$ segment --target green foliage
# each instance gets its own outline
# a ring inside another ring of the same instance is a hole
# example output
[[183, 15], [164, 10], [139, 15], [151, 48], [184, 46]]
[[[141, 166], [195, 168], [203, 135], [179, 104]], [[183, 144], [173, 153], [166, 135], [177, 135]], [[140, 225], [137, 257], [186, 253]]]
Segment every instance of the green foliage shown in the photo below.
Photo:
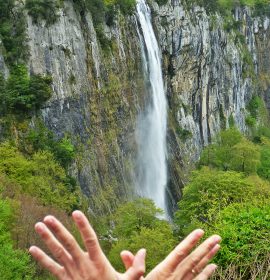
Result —
[[229, 118], [228, 123], [229, 121], [229, 128], [234, 128], [235, 124], [235, 121], [233, 115], [230, 115]]
[[219, 11], [222, 15], [227, 14], [231, 12], [234, 8], [241, 6], [247, 6], [251, 8], [253, 12], [254, 16], [269, 16], [270, 14], [270, 5], [269, 0], [194, 0], [192, 1], [198, 5], [205, 7], [205, 9], [209, 12], [213, 13]]
[[250, 102], [249, 103], [247, 108], [250, 113], [250, 114], [253, 118], [258, 119], [259, 115], [260, 108], [263, 107], [263, 102], [261, 98], [257, 96], [253, 96]]
[[166, 5], [168, 2], [168, 0], [156, 0], [156, 2], [157, 2], [159, 6]]
[[249, 103], [247, 107], [249, 114], [246, 118], [246, 123], [248, 126], [255, 127], [257, 123], [267, 124], [268, 122], [268, 113], [263, 100], [258, 96], [253, 96]]
[[176, 132], [180, 138], [184, 141], [185, 141], [190, 138], [192, 137], [192, 132], [191, 132], [188, 130], [181, 128], [183, 127], [178, 126], [176, 129]]
[[[208, 227], [207, 230], [208, 234], [216, 233], [222, 235], [222, 249], [214, 261], [221, 267], [226, 268], [233, 264], [236, 269], [238, 275], [241, 275], [241, 279], [256, 279], [251, 277], [251, 271], [257, 268], [257, 272], [264, 267], [264, 264], [269, 256], [270, 236], [270, 212], [269, 201], [262, 203], [246, 203], [232, 204], [221, 211], [212, 227]], [[266, 265], [264, 273], [267, 274], [267, 267]], [[264, 278], [256, 278], [260, 280]]]
[[232, 171], [218, 171], [205, 167], [200, 170], [195, 171], [192, 176], [190, 183], [184, 187], [183, 196], [179, 204], [179, 210], [176, 212], [175, 217], [176, 224], [180, 227], [180, 231], [186, 234], [195, 227], [199, 220], [209, 223], [218, 215], [220, 210], [224, 208], [231, 203], [251, 200], [257, 197], [270, 197], [270, 188], [268, 184], [265, 185], [261, 183], [261, 187], [259, 190], [257, 185], [260, 180], [256, 177], [245, 178], [244, 174]]
[[28, 154], [32, 154], [35, 152], [43, 150], [51, 152], [54, 156], [55, 160], [59, 162], [63, 167], [67, 169], [70, 164], [71, 164], [75, 157], [75, 149], [73, 144], [72, 144], [70, 139], [66, 136], [60, 140], [56, 140], [53, 134], [50, 130], [46, 128], [42, 122], [38, 122], [35, 128], [29, 130], [23, 139], [22, 150]]
[[249, 115], [245, 118], [245, 122], [247, 126], [251, 127], [255, 127], [257, 122], [256, 119]]
[[268, 180], [270, 180], [270, 146], [268, 145], [263, 145], [261, 149], [261, 156], [260, 165], [258, 169], [258, 172], [259, 176]]
[[231, 128], [220, 133], [215, 144], [212, 144], [205, 148], [202, 154], [200, 162], [201, 165], [208, 165], [225, 171], [227, 170], [231, 170], [243, 172], [247, 174], [256, 173], [259, 162], [260, 155], [258, 147], [253, 143], [244, 138], [239, 131], [235, 128]]
[[176, 241], [172, 234], [172, 230], [168, 223], [163, 221], [154, 228], [149, 228], [143, 227], [138, 231], [133, 233], [130, 237], [125, 239], [121, 239], [117, 242], [115, 244], [109, 254], [109, 258], [112, 264], [116, 269], [120, 270], [125, 271], [121, 262], [119, 259], [120, 252], [127, 249], [135, 253], [142, 248], [147, 248], [147, 263], [146, 261], [147, 271], [153, 270], [152, 269], [165, 258], [174, 247], [176, 243]]
[[124, 15], [129, 15], [127, 14], [131, 15], [134, 12], [136, 4], [136, 0], [116, 0], [116, 4], [119, 5], [120, 9]]
[[14, 113], [26, 113], [30, 111], [37, 110], [49, 99], [52, 93], [51, 84], [53, 80], [49, 77], [43, 77], [39, 75], [34, 75], [29, 78], [27, 69], [25, 65], [17, 65], [12, 67], [10, 75], [6, 83], [3, 87], [4, 91], [0, 92], [0, 96], [2, 103], [5, 107], [6, 111]]
[[28, 50], [26, 42], [26, 25], [24, 17], [23, 12], [18, 2], [13, 0], [0, 0], [0, 40], [2, 41], [4, 49], [4, 56], [8, 64], [13, 65], [17, 63], [22, 63], [26, 59], [28, 54]]
[[26, 253], [21, 250], [17, 250], [13, 249], [13, 244], [10, 233], [10, 226], [14, 219], [10, 203], [8, 201], [0, 199], [0, 264], [1, 278], [7, 280], [20, 279], [24, 279], [28, 280], [33, 279], [33, 275], [34, 271], [33, 267], [30, 265], [30, 259], [27, 253]]
[[84, 14], [86, 10], [90, 11], [93, 21], [97, 36], [102, 48], [107, 52], [111, 47], [111, 42], [106, 36], [104, 30], [104, 23], [110, 26], [113, 25], [115, 17], [117, 14], [117, 10], [120, 10], [122, 14], [126, 15], [130, 15], [134, 13], [136, 5], [136, 0], [76, 0], [75, 4], [77, 8], [80, 12], [80, 14]]
[[144, 227], [148, 228], [152, 228], [158, 220], [155, 215], [161, 215], [163, 210], [157, 209], [153, 201], [146, 199], [139, 199], [134, 201], [125, 203], [119, 207], [114, 215], [113, 219], [115, 223], [114, 233], [118, 237], [128, 237], [132, 235], [132, 233], [137, 231]]
[[44, 20], [49, 24], [56, 22], [59, 16], [57, 12], [60, 7], [61, 7], [62, 1], [58, 0], [26, 0], [25, 7], [28, 11], [28, 13], [33, 19], [34, 23], [38, 23], [40, 19], [41, 20]]
[[152, 201], [145, 199], [138, 199], [135, 201], [126, 203], [120, 206], [112, 218], [115, 224], [115, 226], [112, 232], [113, 236], [118, 240], [114, 242], [109, 254], [110, 260], [115, 267], [120, 270], [123, 270], [123, 265], [119, 259], [119, 255], [122, 250], [127, 249], [132, 251], [135, 253], [141, 248], [147, 248], [147, 270], [150, 270], [157, 265], [160, 261], [164, 259], [168, 253], [172, 250], [176, 243], [170, 224], [166, 221], [158, 219], [157, 216], [161, 215], [162, 211], [156, 207]]
[[79, 193], [76, 188], [74, 192], [70, 192], [69, 179], [66, 175], [65, 171], [54, 159], [52, 154], [47, 151], [40, 151], [36, 153], [30, 158], [28, 159], [21, 154], [16, 148], [7, 143], [5, 143], [0, 146], [0, 152], [1, 156], [0, 161], [0, 173], [6, 175], [9, 179], [18, 184], [22, 192], [27, 193], [39, 198], [46, 205], [54, 205], [68, 212], [72, 211], [74, 209], [79, 207], [81, 202]]

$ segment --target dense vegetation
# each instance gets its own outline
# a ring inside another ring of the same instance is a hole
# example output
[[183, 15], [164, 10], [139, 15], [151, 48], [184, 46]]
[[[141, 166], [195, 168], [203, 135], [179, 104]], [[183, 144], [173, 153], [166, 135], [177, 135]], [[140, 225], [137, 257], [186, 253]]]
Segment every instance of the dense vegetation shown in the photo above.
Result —
[[253, 10], [254, 16], [259, 16], [270, 15], [270, 4], [269, 0], [193, 0], [193, 2], [204, 7], [210, 12], [214, 12], [218, 11], [222, 13], [223, 14], [233, 10], [235, 8], [241, 6], [247, 6], [251, 8]]
[[[269, 266], [270, 226], [269, 212], [270, 198], [269, 166], [270, 158], [270, 139], [264, 136], [268, 133], [259, 133], [250, 141], [234, 128], [231, 129], [221, 132], [214, 143], [210, 145], [204, 150], [197, 170], [193, 172], [190, 182], [184, 189], [183, 197], [179, 204], [179, 209], [176, 213], [175, 220], [180, 234], [184, 235], [194, 228], [200, 227], [205, 228], [208, 234], [217, 233], [223, 236], [222, 249], [216, 259], [221, 268], [216, 279], [267, 279], [267, 267]], [[267, 131], [264, 127], [263, 131]]]
[[[167, 222], [158, 218], [162, 213], [151, 201], [142, 199], [118, 205], [117, 209], [109, 215], [90, 218], [101, 237], [101, 242], [113, 265], [118, 269], [123, 269], [118, 253], [126, 247], [134, 252], [143, 246], [148, 250], [147, 267], [148, 271], [164, 258], [177, 242], [195, 227], [205, 227], [207, 234], [218, 233], [223, 237], [222, 250], [215, 260], [221, 268], [216, 277], [222, 279], [263, 279], [269, 265], [270, 227], [270, 131], [266, 127], [257, 127], [263, 118], [267, 118], [263, 102], [258, 96], [254, 96], [249, 103], [246, 122], [254, 136], [248, 139], [235, 129], [233, 119], [230, 120], [231, 129], [221, 132], [212, 145], [204, 149], [198, 168], [192, 175], [189, 184], [184, 188], [183, 198], [179, 203], [179, 210], [175, 216], [176, 230]], [[52, 94], [51, 84], [52, 80], [50, 76], [29, 74], [26, 64], [28, 52], [25, 30], [26, 24], [22, 9], [26, 9], [36, 25], [45, 20], [49, 24], [55, 23], [59, 17], [59, 9], [63, 4], [63, 0], [26, 0], [24, 8], [17, 0], [0, 0], [0, 48], [10, 69], [10, 74], [6, 81], [0, 74], [0, 109], [1, 133], [0, 156], [0, 270], [2, 279], [49, 279], [48, 275], [31, 260], [26, 249], [33, 243], [43, 247], [33, 229], [35, 223], [49, 213], [53, 214], [60, 218], [73, 233], [78, 235], [69, 216], [73, 209], [80, 209], [87, 213], [87, 200], [82, 194], [75, 179], [70, 176], [68, 171], [77, 153], [68, 135], [57, 137], [45, 127], [39, 111]], [[112, 26], [119, 12], [128, 17], [135, 11], [136, 0], [74, 0], [77, 10], [82, 18], [87, 10], [91, 12], [98, 37], [102, 46], [111, 46], [103, 33], [104, 23]], [[195, 3], [204, 6], [210, 12], [220, 12], [227, 17], [236, 6], [246, 5], [251, 7], [255, 15], [270, 15], [269, 0], [225, 0], [194, 0]], [[101, 195], [94, 198], [99, 204], [102, 199], [113, 200], [111, 188], [107, 187]], [[231, 14], [230, 21], [225, 22], [225, 29], [238, 28], [240, 24], [233, 21]], [[179, 128], [177, 133], [183, 141], [190, 137], [190, 132]], [[250, 54], [243, 49], [243, 60], [245, 65], [252, 65]], [[119, 89], [111, 81], [106, 90], [115, 91]], [[164, 4], [167, 0], [158, 0], [159, 5]], [[238, 35], [239, 41], [243, 41], [243, 36]], [[110, 112], [114, 109], [109, 103]]]

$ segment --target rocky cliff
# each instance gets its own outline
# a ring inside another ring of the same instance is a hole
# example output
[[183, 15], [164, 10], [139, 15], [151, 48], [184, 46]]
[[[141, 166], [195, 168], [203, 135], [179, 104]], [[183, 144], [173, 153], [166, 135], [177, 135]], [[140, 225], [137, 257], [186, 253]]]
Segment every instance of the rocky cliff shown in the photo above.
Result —
[[[25, 12], [29, 50], [28, 68], [30, 73], [51, 75], [53, 80], [53, 95], [42, 109], [40, 114], [46, 125], [59, 138], [68, 135], [72, 140], [77, 152], [76, 160], [70, 168], [70, 173], [76, 177], [85, 194], [91, 198], [91, 209], [97, 212], [110, 211], [119, 201], [134, 194], [133, 182], [136, 153], [136, 140], [135, 133], [137, 116], [147, 99], [142, 68], [142, 63], [136, 15], [124, 16], [118, 13], [113, 25], [109, 26], [104, 23], [104, 33], [101, 41], [93, 25], [91, 13], [78, 7], [71, 1], [65, 1], [63, 6], [59, 11], [59, 18], [51, 25], [42, 20], [37, 23]], [[167, 5], [159, 6], [156, 2], [150, 1], [153, 17], [153, 22], [163, 58], [163, 70], [169, 107], [168, 125], [168, 163], [169, 181], [167, 195], [168, 204], [173, 208], [181, 196], [181, 188], [186, 181], [188, 173], [199, 156], [202, 148], [210, 142], [220, 130], [234, 124], [242, 131], [248, 133], [249, 129], [246, 124], [247, 105], [254, 94], [262, 94], [270, 108], [269, 92], [270, 88], [269, 22], [268, 18], [252, 18], [249, 9], [235, 9], [234, 20], [239, 23], [236, 30], [226, 30], [224, 20], [220, 14], [208, 15], [204, 9], [196, 6], [190, 7], [178, 1], [169, 1]], [[6, 78], [10, 73], [3, 58], [0, 54], [0, 70]], [[35, 126], [35, 116], [30, 125]]]

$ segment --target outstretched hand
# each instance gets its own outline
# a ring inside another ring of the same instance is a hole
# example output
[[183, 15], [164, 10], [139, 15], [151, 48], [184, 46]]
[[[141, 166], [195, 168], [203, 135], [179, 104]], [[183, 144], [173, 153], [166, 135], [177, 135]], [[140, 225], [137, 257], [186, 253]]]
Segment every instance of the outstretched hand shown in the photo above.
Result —
[[[184, 240], [159, 264], [146, 276], [146, 278], [141, 277], [141, 280], [176, 280], [174, 279], [183, 280], [189, 280], [193, 279], [200, 280], [205, 280], [209, 278], [214, 272], [217, 266], [213, 264], [207, 264], [213, 258], [220, 248], [219, 242], [221, 241], [221, 238], [217, 235], [212, 236], [205, 241], [197, 248], [191, 253], [190, 253], [193, 248], [197, 244], [204, 233], [202, 230], [199, 229], [194, 231]], [[127, 270], [130, 268], [135, 260], [135, 256], [131, 252], [127, 251], [125, 253], [125, 258], [122, 259]]]
[[60, 280], [92, 280], [96, 279], [109, 280], [176, 280], [192, 280], [190, 279], [203, 280], [208, 279], [213, 273], [216, 268], [213, 264], [207, 265], [220, 248], [219, 243], [221, 239], [219, 236], [215, 235], [209, 238], [191, 253], [190, 252], [197, 244], [204, 233], [201, 229], [193, 232], [183, 241], [158, 265], [144, 278], [143, 277], [145, 270], [145, 257], [146, 253], [145, 249], [140, 249], [135, 256], [128, 251], [122, 251], [121, 256], [122, 260], [127, 270], [124, 274], [118, 273], [112, 266], [100, 248], [96, 235], [83, 213], [79, 211], [75, 211], [72, 216], [81, 234], [87, 252], [82, 250], [74, 238], [69, 232], [57, 219], [52, 216], [47, 216], [42, 223], [37, 223], [35, 229], [47, 246], [56, 260], [55, 261], [47, 255], [39, 248], [34, 246], [29, 250], [32, 255], [43, 267], [47, 269]]
[[[47, 255], [38, 247], [32, 246], [29, 250], [33, 257], [45, 268], [60, 280], [94, 280], [98, 279], [107, 280], [137, 280], [145, 273], [145, 249], [140, 249], [135, 256], [132, 255], [132, 263], [124, 274], [118, 273], [111, 265], [103, 253], [100, 247], [95, 233], [84, 214], [79, 211], [74, 211], [72, 216], [81, 235], [87, 252], [82, 250], [74, 238], [69, 232], [57, 219], [52, 216], [47, 216], [42, 223], [37, 223], [35, 229], [42, 239], [56, 260], [55, 261]], [[125, 253], [121, 254], [122, 259], [125, 259]]]

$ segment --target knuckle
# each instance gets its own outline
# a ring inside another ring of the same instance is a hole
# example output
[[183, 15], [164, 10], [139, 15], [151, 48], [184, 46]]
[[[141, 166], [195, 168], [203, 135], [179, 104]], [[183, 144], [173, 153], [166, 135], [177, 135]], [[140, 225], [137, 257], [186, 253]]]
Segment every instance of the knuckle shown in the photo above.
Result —
[[210, 242], [206, 244], [206, 250], [209, 251], [213, 248], [213, 244], [214, 243]]
[[183, 249], [176, 251], [176, 255], [181, 258], [186, 256], [187, 255], [187, 251]]
[[74, 238], [72, 237], [71, 237], [66, 241], [65, 246], [68, 251], [71, 251], [75, 246], [76, 242]]
[[196, 265], [197, 267], [198, 262], [199, 264], [200, 259], [197, 257], [191, 257], [190, 260], [190, 265], [193, 269]]
[[86, 237], [88, 238], [84, 238], [86, 239], [84, 240], [87, 247], [89, 248], [94, 247], [97, 243], [97, 238], [95, 237]]
[[145, 267], [144, 266], [140, 266], [137, 270], [138, 275], [143, 275], [145, 272]]
[[54, 250], [54, 254], [57, 259], [61, 259], [61, 258], [64, 254], [64, 249], [61, 247], [56, 247]]

